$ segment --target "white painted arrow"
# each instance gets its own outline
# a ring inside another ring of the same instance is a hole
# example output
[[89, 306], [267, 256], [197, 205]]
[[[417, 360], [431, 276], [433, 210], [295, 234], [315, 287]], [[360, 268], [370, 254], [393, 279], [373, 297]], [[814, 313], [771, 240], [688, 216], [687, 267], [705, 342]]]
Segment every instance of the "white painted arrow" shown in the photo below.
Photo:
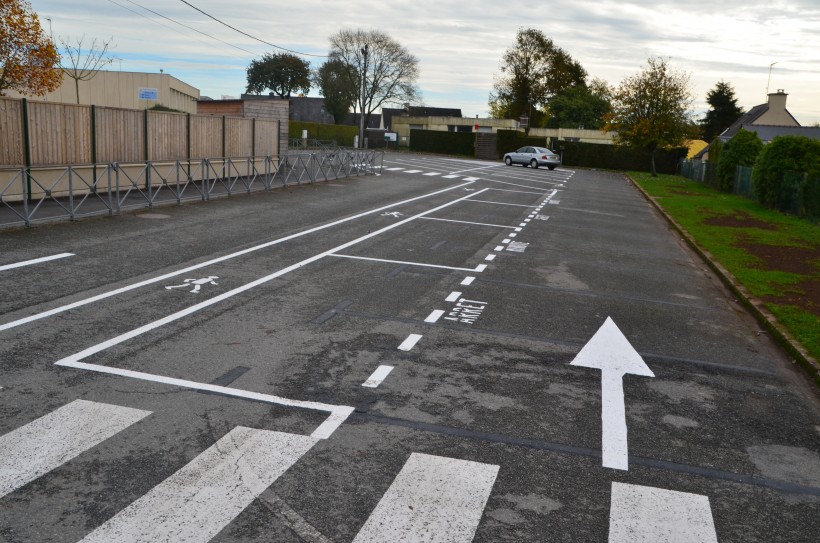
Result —
[[623, 386], [623, 375], [629, 374], [653, 377], [655, 376], [609, 316], [602, 326], [572, 361], [571, 365], [602, 370], [602, 454], [603, 466], [615, 469], [628, 470], [628, 455], [627, 432]]

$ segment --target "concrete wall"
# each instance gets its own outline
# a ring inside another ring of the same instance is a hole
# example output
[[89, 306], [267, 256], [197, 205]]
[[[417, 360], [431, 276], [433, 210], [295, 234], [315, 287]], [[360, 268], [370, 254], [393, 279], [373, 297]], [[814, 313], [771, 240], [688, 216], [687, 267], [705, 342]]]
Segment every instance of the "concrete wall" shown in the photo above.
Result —
[[554, 140], [562, 140], [577, 141], [585, 143], [590, 143], [614, 145], [615, 132], [605, 132], [597, 130], [575, 129], [567, 129], [561, 128], [555, 129], [534, 128], [530, 129], [530, 136], [544, 137], [548, 137]]
[[[90, 81], [79, 81], [79, 94], [80, 104], [131, 109], [147, 109], [157, 104], [188, 113], [196, 113], [200, 91], [168, 74], [104, 71], [100, 71]], [[42, 97], [27, 97], [39, 101], [73, 104], [77, 104], [77, 92], [74, 79], [64, 74], [61, 86], [56, 90]], [[140, 89], [156, 89], [157, 100], [140, 99]], [[25, 96], [9, 90], [8, 97], [21, 98]]]

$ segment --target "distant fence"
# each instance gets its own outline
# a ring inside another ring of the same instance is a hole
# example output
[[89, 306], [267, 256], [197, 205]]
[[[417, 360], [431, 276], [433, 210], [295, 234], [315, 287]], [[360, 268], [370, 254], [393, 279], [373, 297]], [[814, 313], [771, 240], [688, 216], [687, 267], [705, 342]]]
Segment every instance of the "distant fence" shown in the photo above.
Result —
[[24, 166], [28, 167], [171, 161], [195, 161], [215, 157], [260, 156], [277, 156], [280, 152], [279, 121], [248, 118], [224, 117], [144, 110], [135, 110], [96, 106], [33, 102], [22, 99], [0, 98], [0, 166]]
[[[783, 172], [778, 187], [775, 207], [782, 212], [815, 220], [820, 219], [820, 175], [794, 172]], [[706, 184], [719, 190], [715, 164], [698, 160], [682, 160], [680, 166], [681, 176]], [[744, 196], [758, 202], [752, 179], [753, 166], [736, 166], [732, 193]]]
[[384, 152], [379, 150], [352, 150], [337, 148], [314, 152], [293, 152], [279, 157], [265, 156], [252, 156], [236, 158], [208, 158], [196, 161], [139, 162], [68, 166], [0, 168], [0, 197], [0, 227], [29, 226], [36, 222], [71, 220], [90, 215], [117, 214], [126, 209], [153, 208], [159, 206], [252, 192], [354, 176], [376, 174], [382, 171]]

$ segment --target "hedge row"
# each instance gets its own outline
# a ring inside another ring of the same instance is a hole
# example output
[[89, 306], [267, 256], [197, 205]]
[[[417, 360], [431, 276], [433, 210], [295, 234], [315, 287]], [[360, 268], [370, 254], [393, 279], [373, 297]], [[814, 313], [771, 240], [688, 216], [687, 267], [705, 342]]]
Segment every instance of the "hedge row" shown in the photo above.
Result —
[[[650, 153], [646, 150], [590, 143], [559, 141], [556, 146], [562, 155], [562, 162], [563, 166], [618, 170], [649, 171], [651, 163]], [[675, 174], [680, 160], [686, 157], [688, 150], [684, 148], [676, 148], [672, 149], [663, 149], [655, 151], [655, 162], [658, 173]]]
[[501, 159], [505, 153], [511, 152], [525, 146], [547, 147], [547, 142], [545, 137], [530, 137], [519, 131], [515, 130], [498, 130], [497, 134], [498, 140], [497, 139], [498, 158]]
[[475, 148], [476, 134], [469, 132], [447, 132], [441, 131], [415, 129], [411, 130], [410, 143], [410, 151], [446, 154], [450, 155], [475, 156]]
[[289, 138], [294, 139], [301, 139], [303, 130], [307, 130], [309, 140], [335, 141], [337, 145], [344, 147], [352, 147], [354, 142], [354, 137], [358, 135], [358, 127], [347, 125], [340, 125], [316, 123], [300, 121], [289, 121]]

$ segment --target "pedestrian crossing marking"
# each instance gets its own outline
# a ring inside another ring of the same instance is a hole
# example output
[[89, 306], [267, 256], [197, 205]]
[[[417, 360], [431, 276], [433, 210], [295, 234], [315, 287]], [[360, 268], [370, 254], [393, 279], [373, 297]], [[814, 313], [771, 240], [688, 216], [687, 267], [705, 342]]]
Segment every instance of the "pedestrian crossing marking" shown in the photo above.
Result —
[[357, 535], [353, 543], [367, 543], [409, 541], [467, 543], [472, 541], [499, 470], [499, 466], [417, 453], [413, 453], [395, 479]]
[[306, 436], [242, 427], [236, 427], [189, 463], [84, 538], [82, 543], [109, 543], [113, 541], [127, 541], [131, 543], [152, 543], [160, 541], [208, 542], [320, 440]]
[[0, 498], [47, 473], [151, 414], [151, 412], [125, 407], [82, 400], [76, 400], [56, 410], [0, 437]]

